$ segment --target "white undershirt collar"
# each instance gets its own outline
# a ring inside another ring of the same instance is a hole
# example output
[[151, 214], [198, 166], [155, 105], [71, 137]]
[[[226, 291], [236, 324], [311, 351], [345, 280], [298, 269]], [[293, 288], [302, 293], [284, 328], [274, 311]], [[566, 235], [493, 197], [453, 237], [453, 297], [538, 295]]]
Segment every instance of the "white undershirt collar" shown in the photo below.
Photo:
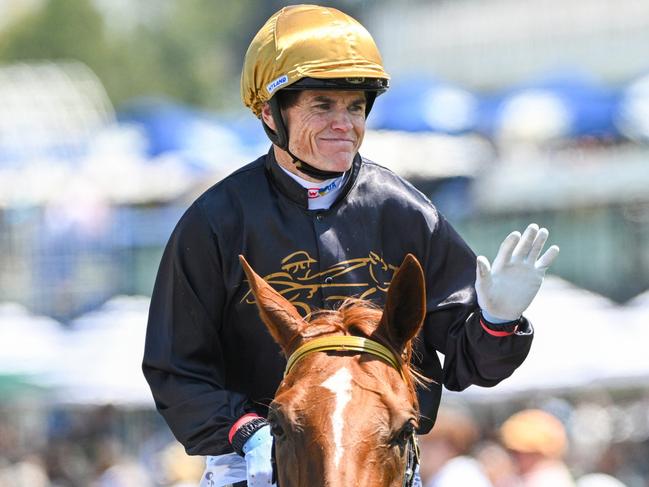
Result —
[[310, 210], [327, 209], [333, 204], [342, 188], [346, 173], [339, 177], [325, 180], [326, 181], [314, 182], [308, 181], [284, 168], [278, 164], [281, 169], [294, 180], [307, 190], [308, 198], [308, 206]]

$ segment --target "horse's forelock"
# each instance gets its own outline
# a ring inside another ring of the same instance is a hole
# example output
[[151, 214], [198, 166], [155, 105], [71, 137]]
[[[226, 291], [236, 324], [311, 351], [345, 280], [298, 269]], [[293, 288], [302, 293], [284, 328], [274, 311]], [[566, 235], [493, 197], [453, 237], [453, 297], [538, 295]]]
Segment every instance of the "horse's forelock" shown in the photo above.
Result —
[[[347, 298], [335, 310], [320, 310], [313, 313], [307, 323], [305, 331], [313, 329], [322, 330], [322, 334], [335, 331], [361, 336], [369, 338], [373, 335], [377, 328], [382, 314], [382, 309], [370, 301], [366, 301], [356, 298]], [[385, 340], [387, 337], [381, 337]], [[314, 336], [311, 331], [311, 336]]]
[[382, 308], [370, 301], [351, 297], [345, 299], [336, 310], [321, 310], [312, 314], [302, 333], [303, 337], [310, 338], [336, 332], [369, 338], [389, 348], [399, 361], [402, 368], [410, 390], [414, 393], [415, 385], [427, 387], [431, 381], [412, 367], [410, 362], [412, 354], [412, 343], [408, 343], [405, 350], [396, 350], [390, 339], [377, 331], [383, 312]]

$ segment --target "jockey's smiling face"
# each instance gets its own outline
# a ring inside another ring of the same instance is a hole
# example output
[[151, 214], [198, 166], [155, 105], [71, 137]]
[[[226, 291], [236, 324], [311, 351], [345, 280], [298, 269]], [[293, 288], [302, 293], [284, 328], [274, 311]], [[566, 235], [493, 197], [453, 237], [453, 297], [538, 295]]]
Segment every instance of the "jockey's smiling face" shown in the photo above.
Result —
[[[349, 170], [362, 142], [365, 131], [365, 112], [366, 100], [364, 91], [304, 90], [299, 93], [296, 102], [282, 112], [287, 126], [290, 150], [295, 156], [321, 170], [340, 172]], [[284, 167], [290, 168], [292, 160], [289, 154], [276, 148], [275, 152], [278, 160]], [[275, 125], [267, 106], [262, 113], [263, 120], [274, 130]]]

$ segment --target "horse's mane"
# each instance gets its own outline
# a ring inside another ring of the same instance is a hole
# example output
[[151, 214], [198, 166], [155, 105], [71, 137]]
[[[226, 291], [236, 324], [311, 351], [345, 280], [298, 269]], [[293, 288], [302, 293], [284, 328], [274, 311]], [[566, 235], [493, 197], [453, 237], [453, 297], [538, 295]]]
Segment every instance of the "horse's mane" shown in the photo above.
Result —
[[378, 328], [383, 312], [382, 308], [370, 301], [357, 298], [347, 297], [335, 310], [318, 310], [310, 314], [307, 318], [304, 328], [300, 330], [300, 335], [304, 338], [313, 338], [323, 335], [337, 332], [347, 335], [359, 336], [371, 339], [380, 343], [390, 349], [399, 362], [409, 387], [414, 392], [415, 386], [428, 387], [432, 381], [420, 372], [411, 364], [412, 350], [412, 340], [407, 343], [405, 351], [396, 350], [390, 337], [380, 332]]

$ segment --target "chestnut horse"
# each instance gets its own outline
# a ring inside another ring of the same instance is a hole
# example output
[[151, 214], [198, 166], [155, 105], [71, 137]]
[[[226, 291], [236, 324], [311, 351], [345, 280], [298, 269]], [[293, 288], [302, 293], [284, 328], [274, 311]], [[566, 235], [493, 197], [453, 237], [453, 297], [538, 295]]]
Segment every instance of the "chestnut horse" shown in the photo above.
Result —
[[418, 458], [415, 436], [419, 415], [415, 385], [424, 379], [410, 368], [412, 341], [422, 327], [425, 311], [424, 276], [419, 262], [409, 253], [394, 275], [386, 296], [386, 303], [383, 311], [367, 301], [350, 298], [336, 311], [319, 311], [308, 322], [300, 316], [295, 307], [253, 271], [244, 258], [240, 257], [263, 321], [288, 360], [285, 375], [270, 406], [268, 418], [274, 439], [276, 475], [278, 487], [345, 487], [350, 486], [401, 487], [411, 485]]

